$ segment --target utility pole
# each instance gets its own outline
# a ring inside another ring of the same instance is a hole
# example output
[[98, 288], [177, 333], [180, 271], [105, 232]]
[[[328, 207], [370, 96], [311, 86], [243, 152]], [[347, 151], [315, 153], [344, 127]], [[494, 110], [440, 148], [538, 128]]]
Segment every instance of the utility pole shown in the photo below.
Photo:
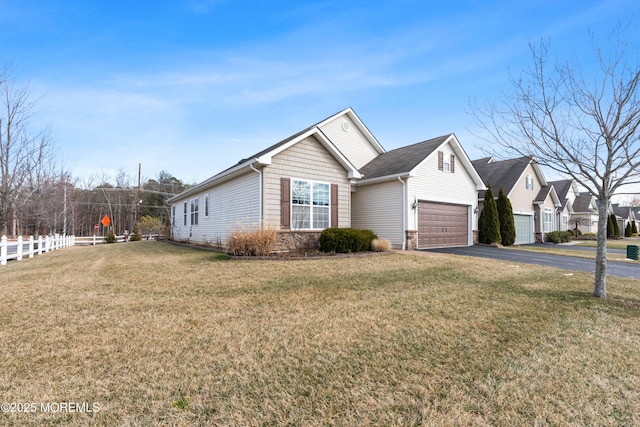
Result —
[[135, 223], [137, 223], [139, 219], [139, 215], [140, 205], [142, 201], [141, 198], [141, 163], [139, 163], [138, 178], [138, 188], [136, 204], [136, 212], [134, 226], [135, 228]]

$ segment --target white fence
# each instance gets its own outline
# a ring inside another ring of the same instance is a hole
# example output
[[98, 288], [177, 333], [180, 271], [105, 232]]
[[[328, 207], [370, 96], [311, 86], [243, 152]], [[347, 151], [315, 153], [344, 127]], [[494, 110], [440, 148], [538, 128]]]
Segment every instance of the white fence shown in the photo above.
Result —
[[40, 236], [36, 239], [31, 235], [27, 240], [20, 236], [15, 240], [9, 241], [6, 236], [2, 236], [0, 240], [0, 265], [6, 265], [8, 260], [13, 259], [20, 261], [25, 257], [32, 258], [37, 254], [38, 255], [54, 250], [75, 245], [75, 236], [54, 235], [44, 237]]
[[[35, 237], [31, 236], [27, 239], [20, 236], [15, 240], [8, 240], [6, 236], [2, 236], [0, 243], [0, 265], [6, 265], [8, 260], [14, 259], [20, 261], [25, 257], [32, 258], [36, 255], [40, 255], [49, 251], [72, 246], [89, 246], [106, 243], [104, 236], [92, 236], [82, 237], [58, 235], [33, 238]], [[116, 242], [121, 243], [128, 241], [131, 235], [120, 235], [116, 237]], [[155, 234], [141, 236], [143, 240], [154, 240], [161, 236]]]

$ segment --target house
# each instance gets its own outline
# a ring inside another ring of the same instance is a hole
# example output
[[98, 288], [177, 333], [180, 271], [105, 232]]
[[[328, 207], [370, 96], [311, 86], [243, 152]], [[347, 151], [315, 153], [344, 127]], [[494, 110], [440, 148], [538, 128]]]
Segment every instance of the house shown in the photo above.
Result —
[[597, 234], [598, 228], [598, 220], [599, 216], [597, 198], [588, 192], [580, 192], [574, 201], [573, 206], [574, 213], [571, 216], [570, 221], [572, 230], [578, 229], [582, 234], [587, 233], [592, 233]]
[[[531, 157], [526, 157], [497, 161], [492, 156], [472, 161], [473, 165], [486, 184], [491, 186], [496, 198], [501, 188], [509, 199], [513, 209], [516, 232], [515, 244], [526, 244], [544, 241], [544, 233], [557, 229], [555, 211], [562, 205], [553, 185], [549, 185], [538, 163]], [[485, 194], [483, 190], [479, 192], [480, 205], [482, 206]]]
[[565, 231], [573, 229], [570, 223], [570, 219], [574, 212], [573, 205], [574, 202], [579, 193], [576, 182], [572, 179], [568, 179], [566, 180], [562, 180], [549, 182], [549, 185], [554, 187], [560, 201], [560, 205], [557, 210], [556, 217], [556, 229], [560, 231]]
[[618, 204], [612, 204], [611, 207], [612, 212], [615, 214], [616, 218], [621, 235], [624, 236], [625, 230], [627, 224], [631, 224], [636, 218], [632, 207], [626, 206], [621, 206]]
[[466, 246], [474, 244], [474, 232], [477, 228], [477, 192], [485, 187], [455, 135], [449, 134], [381, 154], [359, 169], [363, 177], [355, 183], [355, 190], [352, 194], [353, 206], [352, 222], [354, 227], [372, 229], [382, 238], [390, 240], [394, 247], [411, 248], [426, 248], [448, 246]]
[[[381, 238], [388, 238], [397, 249], [420, 244], [427, 234], [456, 235], [454, 239], [443, 237], [425, 245], [472, 244], [478, 189], [485, 189], [454, 134], [388, 152], [384, 149], [350, 107], [242, 160], [235, 165], [169, 199], [172, 215], [172, 238], [176, 240], [224, 246], [230, 234], [240, 227], [255, 228], [269, 226], [277, 230], [280, 250], [314, 246], [322, 230], [328, 227], [356, 227], [372, 229]], [[454, 219], [453, 210], [467, 219]]]

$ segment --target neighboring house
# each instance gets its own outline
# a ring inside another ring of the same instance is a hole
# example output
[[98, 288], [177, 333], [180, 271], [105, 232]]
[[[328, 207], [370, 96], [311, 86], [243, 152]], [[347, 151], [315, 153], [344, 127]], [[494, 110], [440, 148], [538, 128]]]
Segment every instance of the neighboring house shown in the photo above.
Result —
[[565, 231], [570, 230], [573, 228], [570, 223], [570, 219], [574, 212], [573, 207], [574, 202], [579, 193], [577, 183], [572, 179], [565, 180], [562, 180], [550, 182], [548, 184], [554, 187], [560, 201], [560, 205], [557, 210], [556, 225], [556, 229], [560, 231]]
[[618, 204], [612, 204], [611, 207], [612, 212], [615, 214], [618, 224], [621, 236], [624, 236], [625, 229], [628, 224], [632, 223], [636, 218], [632, 207], [625, 206], [621, 206]]
[[386, 153], [383, 148], [350, 107], [254, 155], [242, 160], [234, 166], [169, 199], [172, 215], [172, 239], [224, 246], [230, 234], [240, 227], [255, 228], [268, 226], [276, 229], [279, 237], [278, 249], [290, 249], [315, 245], [320, 232], [327, 227], [355, 227], [372, 229], [381, 238], [389, 239], [395, 248], [473, 244], [473, 233], [476, 222], [477, 190], [484, 189], [483, 183], [453, 134]]
[[[486, 184], [491, 186], [496, 199], [501, 188], [509, 199], [513, 209], [516, 232], [515, 244], [526, 244], [544, 241], [544, 233], [557, 229], [555, 211], [562, 205], [554, 188], [548, 184], [540, 167], [534, 158], [526, 157], [497, 161], [492, 156], [472, 161], [473, 165]], [[484, 198], [484, 191], [480, 191], [478, 196], [482, 206]]]
[[394, 247], [411, 248], [424, 248], [448, 246], [465, 246], [474, 244], [474, 232], [477, 228], [477, 192], [486, 188], [454, 134], [450, 134], [380, 154], [359, 170], [363, 177], [356, 182], [352, 195], [353, 207], [352, 222], [354, 227], [372, 229], [382, 238], [390, 240]]
[[598, 217], [599, 219], [597, 198], [588, 192], [581, 192], [574, 201], [573, 206], [574, 212], [570, 219], [572, 230], [578, 229], [582, 233], [592, 233], [597, 234], [598, 228]]

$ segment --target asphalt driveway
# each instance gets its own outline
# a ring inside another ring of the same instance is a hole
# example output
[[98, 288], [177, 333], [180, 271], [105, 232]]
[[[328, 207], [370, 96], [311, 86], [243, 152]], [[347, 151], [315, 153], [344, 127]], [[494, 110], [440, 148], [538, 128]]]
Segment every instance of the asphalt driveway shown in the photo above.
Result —
[[[467, 247], [458, 247], [427, 249], [422, 251], [495, 259], [516, 263], [534, 264], [555, 267], [567, 270], [595, 273], [595, 264], [594, 260], [569, 256], [548, 254], [536, 252], [531, 252], [514, 250], [478, 245]], [[633, 263], [629, 263], [622, 261], [614, 261], [608, 260], [607, 265], [607, 271], [608, 275], [640, 279], [640, 265]], [[608, 250], [608, 252], [614, 252], [614, 250]]]

